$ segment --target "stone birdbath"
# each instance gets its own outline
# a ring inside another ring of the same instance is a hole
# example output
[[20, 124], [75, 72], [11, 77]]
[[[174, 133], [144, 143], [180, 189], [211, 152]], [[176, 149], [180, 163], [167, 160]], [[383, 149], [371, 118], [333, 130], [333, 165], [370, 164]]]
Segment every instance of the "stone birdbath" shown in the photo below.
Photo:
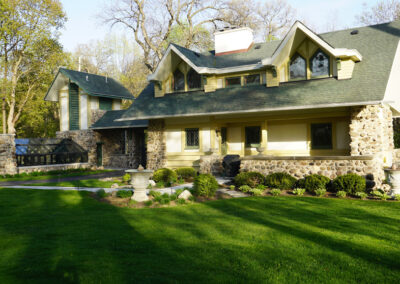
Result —
[[392, 168], [387, 168], [385, 169], [386, 175], [388, 182], [392, 188], [391, 191], [391, 195], [393, 196], [397, 194], [400, 194], [400, 169], [395, 165], [393, 165]]
[[132, 185], [134, 189], [134, 193], [131, 199], [136, 201], [141, 202], [149, 200], [149, 199], [146, 193], [147, 188], [149, 183], [149, 179], [152, 175], [153, 174], [153, 170], [145, 170], [141, 165], [137, 168], [139, 169], [134, 169], [126, 170], [125, 172], [131, 175], [131, 185]]

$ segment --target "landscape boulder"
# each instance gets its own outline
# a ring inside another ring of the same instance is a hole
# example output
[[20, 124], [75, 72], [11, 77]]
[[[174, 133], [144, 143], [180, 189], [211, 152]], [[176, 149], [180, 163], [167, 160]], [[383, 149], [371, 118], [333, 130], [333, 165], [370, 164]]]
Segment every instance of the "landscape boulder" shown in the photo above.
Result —
[[189, 192], [191, 191], [185, 190], [178, 196], [179, 199], [183, 199], [187, 200], [193, 195]]

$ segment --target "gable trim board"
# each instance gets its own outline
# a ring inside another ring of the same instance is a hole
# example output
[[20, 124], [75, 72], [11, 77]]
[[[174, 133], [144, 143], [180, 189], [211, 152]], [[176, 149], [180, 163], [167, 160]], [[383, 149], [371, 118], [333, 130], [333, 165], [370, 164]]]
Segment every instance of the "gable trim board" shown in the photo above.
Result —
[[390, 106], [400, 113], [400, 100], [399, 102], [400, 94], [400, 39], [399, 41], [394, 59], [392, 67], [390, 73], [385, 93], [384, 98], [384, 100], [393, 101], [393, 103], [390, 103]]

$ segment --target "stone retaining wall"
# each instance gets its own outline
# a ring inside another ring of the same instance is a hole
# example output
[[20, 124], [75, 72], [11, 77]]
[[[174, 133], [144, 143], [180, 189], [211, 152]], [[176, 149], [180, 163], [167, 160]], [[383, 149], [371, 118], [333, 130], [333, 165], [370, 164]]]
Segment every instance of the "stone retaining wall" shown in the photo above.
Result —
[[164, 120], [150, 120], [149, 125], [147, 131], [147, 169], [156, 170], [160, 168], [165, 167], [166, 163], [166, 143], [164, 133], [165, 129], [165, 125]]
[[206, 156], [202, 156], [200, 159], [199, 165], [200, 167], [199, 172], [202, 174], [207, 174], [220, 175], [222, 174], [224, 170], [223, 165], [223, 156], [215, 155], [210, 155]]
[[62, 164], [56, 165], [58, 164], [53, 165], [33, 166], [21, 167], [17, 167], [17, 173], [30, 173], [39, 171], [41, 172], [45, 172], [57, 170], [81, 169], [87, 169], [92, 167], [87, 163], [74, 163], [72, 164]]
[[349, 173], [355, 173], [361, 175], [373, 174], [377, 185], [380, 186], [385, 178], [382, 164], [379, 158], [372, 156], [360, 156], [354, 157], [348, 156], [338, 157], [279, 157], [257, 156], [250, 157], [243, 157], [241, 160], [241, 171], [254, 171], [259, 172], [265, 175], [277, 172], [286, 172], [297, 178], [302, 178], [307, 175], [314, 174], [319, 174], [324, 175], [332, 179], [337, 177], [337, 176]]
[[6, 174], [16, 174], [17, 172], [17, 166], [15, 152], [16, 152], [15, 143], [15, 136], [11, 134], [0, 134], [0, 173], [1, 175]]

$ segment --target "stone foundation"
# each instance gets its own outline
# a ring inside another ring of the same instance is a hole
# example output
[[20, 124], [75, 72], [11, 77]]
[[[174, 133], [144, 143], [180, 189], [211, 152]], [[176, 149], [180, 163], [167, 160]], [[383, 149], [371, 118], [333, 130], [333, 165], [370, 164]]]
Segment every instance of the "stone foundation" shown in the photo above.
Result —
[[163, 120], [150, 120], [147, 132], [147, 169], [156, 170], [160, 168], [165, 167], [166, 163], [166, 143], [164, 133], [165, 128], [165, 124]]
[[383, 167], [379, 159], [373, 156], [361, 156], [353, 157], [349, 156], [319, 157], [280, 157], [258, 156], [251, 156], [241, 158], [241, 171], [255, 171], [267, 175], [271, 173], [282, 172], [286, 172], [299, 179], [311, 174], [318, 174], [326, 176], [332, 179], [336, 178], [337, 176], [349, 173], [355, 173], [364, 176], [368, 174], [373, 174], [377, 186], [379, 187], [385, 178]]
[[10, 134], [0, 134], [0, 173], [1, 175], [6, 174], [16, 174], [17, 172], [17, 166], [15, 152], [16, 152], [15, 143], [15, 136]]
[[199, 172], [202, 174], [207, 174], [220, 175], [222, 174], [224, 170], [223, 165], [223, 157], [218, 155], [210, 155], [206, 156], [202, 156], [200, 159], [199, 165], [200, 167]]

